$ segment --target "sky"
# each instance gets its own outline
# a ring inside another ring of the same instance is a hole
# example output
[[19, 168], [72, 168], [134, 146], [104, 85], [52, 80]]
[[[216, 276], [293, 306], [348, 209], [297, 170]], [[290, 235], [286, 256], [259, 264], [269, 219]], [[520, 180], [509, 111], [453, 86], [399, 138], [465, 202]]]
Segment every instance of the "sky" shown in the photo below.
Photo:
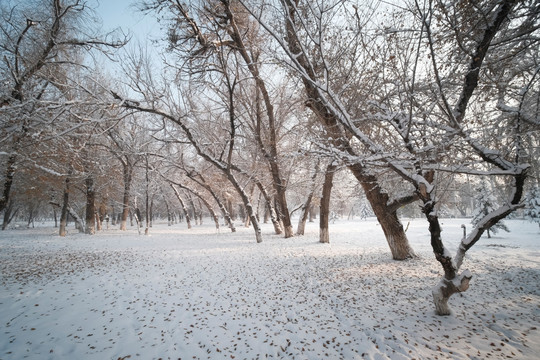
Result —
[[[154, 14], [147, 15], [138, 10], [135, 4], [142, 0], [88, 0], [88, 5], [92, 7], [102, 22], [99, 32], [103, 34], [120, 29], [123, 32], [130, 37], [130, 42], [119, 53], [121, 58], [124, 51], [130, 52], [135, 51], [141, 46], [146, 49], [147, 55], [151, 57], [157, 69], [162, 63], [159, 57], [159, 51], [157, 46], [149, 41], [152, 40], [162, 40], [164, 33], [156, 19]], [[121, 63], [117, 62], [111, 62], [108, 58], [104, 57], [100, 61], [107, 72], [122, 76]], [[101, 59], [98, 54], [97, 59]]]
[[147, 39], [149, 35], [153, 38], [160, 35], [160, 29], [156, 19], [149, 15], [145, 15], [136, 9], [134, 4], [138, 0], [91, 0], [91, 6], [95, 8], [97, 15], [102, 18], [103, 24], [102, 31], [107, 32], [120, 27], [124, 32], [128, 32], [132, 34], [135, 40], [137, 39], [143, 42]]

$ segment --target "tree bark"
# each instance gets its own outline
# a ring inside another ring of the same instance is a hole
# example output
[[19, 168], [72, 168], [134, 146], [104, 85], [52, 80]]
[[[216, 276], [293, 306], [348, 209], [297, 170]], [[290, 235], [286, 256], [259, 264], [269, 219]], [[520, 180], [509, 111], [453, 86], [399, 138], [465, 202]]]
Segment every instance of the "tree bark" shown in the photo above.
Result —
[[124, 231], [127, 230], [127, 221], [129, 214], [129, 210], [130, 191], [132, 179], [132, 167], [128, 164], [123, 164], [123, 173], [124, 187], [122, 207], [120, 230]]
[[330, 209], [331, 191], [333, 184], [333, 178], [337, 167], [332, 161], [327, 167], [324, 180], [322, 192], [322, 197], [320, 207], [320, 226], [319, 243], [330, 243], [329, 234], [329, 215]]
[[149, 169], [148, 154], [146, 154], [145, 159], [145, 213], [145, 230], [144, 234], [149, 235], [150, 220], [149, 187]]
[[91, 235], [95, 234], [95, 195], [94, 182], [93, 178], [90, 176], [85, 179], [86, 187], [86, 206], [85, 229], [85, 233]]
[[361, 185], [376, 217], [382, 229], [394, 260], [404, 260], [416, 256], [410, 245], [402, 224], [397, 214], [397, 210], [396, 206], [389, 206], [389, 197], [387, 193], [383, 191], [379, 185], [376, 177], [371, 175], [366, 175], [363, 168], [359, 164], [354, 164], [348, 166]]
[[268, 192], [264, 186], [260, 181], [257, 181], [257, 185], [266, 202], [266, 205], [264, 217], [264, 222], [267, 223], [268, 215], [274, 227], [275, 234], [279, 235], [283, 231], [277, 215], [275, 209], [272, 204], [272, 199]]
[[317, 163], [315, 167], [314, 173], [311, 179], [311, 186], [310, 191], [305, 202], [302, 206], [299, 220], [296, 235], [304, 235], [305, 229], [305, 225], [307, 221], [309, 211], [312, 204], [312, 201], [314, 194], [316, 186], [316, 179], [319, 172], [319, 163]]
[[15, 171], [15, 164], [17, 157], [15, 154], [11, 154], [8, 159], [6, 169], [5, 176], [5, 180], [3, 185], [2, 196], [0, 199], [0, 212], [6, 209], [8, 203], [10, 199], [11, 189], [13, 182]]
[[191, 223], [189, 212], [185, 205], [185, 203], [180, 195], [179, 191], [176, 188], [173, 184], [170, 184], [170, 185], [173, 190], [175, 194], [175, 195], [179, 201], [182, 208], [182, 210], [185, 216], [188, 229], [190, 229], [192, 228]]
[[[219, 230], [219, 219], [217, 215], [209, 201], [205, 199], [203, 195], [197, 191], [180, 184], [176, 183], [174, 184], [189, 191], [195, 195], [206, 207], [215, 223], [217, 229]], [[224, 208], [221, 209], [222, 204], [220, 205], [220, 201], [218, 201], [217, 197], [212, 194], [214, 198], [218, 203], [218, 205], [223, 213]], [[227, 215], [226, 221], [231, 225], [230, 218], [227, 214], [224, 213], [224, 219]], [[202, 209], [200, 215], [201, 221], [202, 225]], [[235, 230], [233, 224], [232, 226], [232, 232], [236, 231]], [[212, 192], [207, 189], [211, 194]]]
[[249, 217], [253, 226], [257, 243], [262, 243], [262, 232], [258, 221], [252, 205], [248, 196], [236, 179], [232, 174], [233, 173], [228, 172], [227, 175], [229, 180], [234, 186], [241, 197], [245, 206], [247, 214]]
[[7, 205], [4, 210], [4, 215], [3, 219], [2, 230], [4, 230], [7, 228], [9, 224], [17, 214], [19, 210], [19, 208], [18, 207], [14, 209], [14, 202], [10, 199]]

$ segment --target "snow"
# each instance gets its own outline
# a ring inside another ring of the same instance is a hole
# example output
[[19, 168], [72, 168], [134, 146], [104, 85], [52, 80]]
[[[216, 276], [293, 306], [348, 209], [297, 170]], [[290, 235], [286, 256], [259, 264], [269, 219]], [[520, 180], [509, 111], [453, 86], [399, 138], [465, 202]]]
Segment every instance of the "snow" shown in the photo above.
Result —
[[[421, 219], [412, 220], [407, 233], [418, 259], [401, 262], [392, 261], [381, 230], [374, 219], [336, 222], [330, 225], [330, 244], [318, 244], [318, 223], [307, 223], [305, 236], [286, 239], [272, 234], [272, 224], [263, 224], [263, 243], [257, 244], [252, 230], [237, 226], [237, 234], [222, 228], [218, 234], [212, 222], [187, 230], [185, 223], [172, 226], [157, 223], [151, 230], [151, 236], [138, 236], [136, 228], [125, 232], [106, 230], [94, 236], [73, 233], [64, 238], [57, 237], [55, 228], [44, 226], [27, 230], [7, 230], [0, 233], [0, 359], [254, 359], [258, 358], [309, 359], [386, 359], [437, 358], [468, 359], [503, 358], [534, 359], [540, 351], [539, 321], [540, 317], [540, 248], [537, 224], [521, 220], [507, 220], [511, 232], [480, 240], [467, 254], [464, 265], [473, 275], [470, 289], [451, 298], [452, 316], [441, 317], [434, 314], [431, 290], [443, 274], [430, 249], [427, 222]], [[459, 245], [464, 219], [443, 220], [447, 245], [452, 254]]]

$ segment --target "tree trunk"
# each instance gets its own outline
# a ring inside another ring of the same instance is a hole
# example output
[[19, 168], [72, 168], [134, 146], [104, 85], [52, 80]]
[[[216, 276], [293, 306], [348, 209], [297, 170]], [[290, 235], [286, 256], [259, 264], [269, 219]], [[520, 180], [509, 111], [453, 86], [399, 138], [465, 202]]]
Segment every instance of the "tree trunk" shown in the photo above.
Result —
[[362, 186], [367, 199], [370, 203], [373, 211], [384, 233], [392, 255], [394, 260], [403, 260], [415, 257], [415, 253], [410, 246], [406, 234], [397, 214], [397, 209], [388, 205], [389, 203], [389, 198], [388, 194], [384, 192], [378, 184], [376, 177], [364, 174], [363, 169], [359, 169], [359, 167], [355, 164], [349, 166], [349, 168]]
[[312, 203], [309, 208], [309, 222], [314, 222], [314, 221], [316, 218], [315, 210], [316, 208]]
[[11, 193], [11, 189], [13, 182], [15, 171], [15, 164], [17, 156], [15, 154], [11, 154], [8, 159], [6, 168], [5, 179], [3, 186], [2, 195], [0, 199], [0, 212], [6, 209], [7, 205], [9, 202]]
[[307, 221], [309, 211], [311, 207], [314, 194], [316, 186], [316, 179], [319, 172], [319, 161], [315, 167], [314, 173], [311, 179], [311, 186], [310, 191], [305, 202], [302, 207], [301, 210], [299, 221], [296, 234], [299, 235], [304, 235], [306, 221]]
[[95, 218], [97, 229], [97, 231], [102, 231], [102, 218], [100, 212], [96, 212], [95, 214]]
[[337, 167], [332, 161], [327, 167], [325, 174], [324, 182], [322, 192], [322, 197], [320, 207], [320, 243], [329, 243], [329, 217], [330, 207], [331, 191], [333, 184], [333, 179], [335, 171]]
[[8, 226], [9, 224], [17, 214], [19, 210], [19, 208], [14, 209], [14, 204], [12, 200], [10, 199], [4, 209], [4, 215], [2, 227], [2, 230], [5, 230]]
[[188, 229], [192, 229], [189, 212], [185, 205], [185, 203], [181, 197], [179, 192], [173, 184], [170, 184], [170, 185], [174, 192], [176, 196], [179, 201], [185, 216], [187, 224]]
[[95, 234], [95, 196], [94, 183], [93, 179], [90, 175], [85, 181], [86, 185], [86, 202], [85, 233], [91, 235]]
[[268, 223], [268, 216], [270, 219], [274, 227], [275, 234], [280, 235], [282, 232], [282, 228], [277, 215], [275, 209], [272, 204], [272, 199], [268, 192], [262, 183], [258, 180], [257, 185], [260, 192], [263, 196], [267, 204], [264, 216], [264, 223]]
[[165, 199], [164, 197], [164, 202], [166, 207], [167, 217], [167, 226], [171, 226], [173, 221], [172, 216], [170, 209], [170, 207], [168, 203]]
[[123, 195], [122, 209], [120, 226], [120, 230], [124, 231], [127, 230], [127, 220], [130, 212], [129, 207], [130, 191], [132, 179], [132, 168], [128, 165], [124, 165], [123, 168], [124, 190]]
[[436, 314], [444, 316], [451, 314], [451, 310], [448, 304], [448, 301], [452, 294], [463, 292], [467, 290], [472, 276], [470, 272], [467, 270], [460, 275], [458, 279], [449, 280], [445, 278], [441, 279], [438, 285], [433, 288], [432, 292], [435, 308]]
[[230, 171], [226, 172], [228, 178], [231, 183], [235, 188], [239, 194], [244, 204], [245, 210], [251, 221], [254, 230], [257, 243], [261, 243], [263, 239], [262, 238], [262, 232], [258, 221], [252, 205], [250, 201], [249, 197], [244, 190], [243, 186], [240, 185], [234, 176]]
[[116, 225], [116, 215], [114, 203], [112, 203], [111, 208], [111, 214], [110, 218], [111, 222], [111, 225], [114, 226]]
[[[285, 180], [279, 179], [280, 183], [275, 185], [276, 191], [276, 195], [277, 203], [279, 207], [279, 217], [283, 225], [284, 235], [285, 238], [289, 238], [294, 236], [294, 232], [288, 208], [286, 197], [286, 185], [283, 184]], [[274, 181], [278, 181], [277, 179]]]
[[[235, 227], [228, 210], [226, 206], [222, 200], [213, 189], [206, 181], [204, 177], [199, 174], [198, 177], [200, 179], [196, 179], [193, 177], [189, 177], [204, 188], [209, 192], [216, 202], [224, 218], [226, 224], [228, 225], [232, 232], [236, 232]], [[214, 211], [214, 220], [217, 216]], [[202, 200], [205, 201], [207, 200]]]
[[184, 192], [184, 193], [187, 197], [187, 199], [189, 206], [190, 213], [195, 223], [195, 225], [199, 225], [199, 221], [198, 212], [196, 208], [195, 204], [189, 192]]
[[80, 232], [84, 232], [85, 230], [85, 225], [83, 219], [81, 219], [77, 213], [68, 205], [67, 210], [69, 215], [71, 215], [75, 222], [75, 226], [78, 231]]
[[150, 218], [150, 214], [149, 193], [149, 171], [148, 154], [146, 154], [145, 159], [146, 166], [145, 167], [146, 172], [145, 173], [145, 230], [144, 234], [149, 236]]

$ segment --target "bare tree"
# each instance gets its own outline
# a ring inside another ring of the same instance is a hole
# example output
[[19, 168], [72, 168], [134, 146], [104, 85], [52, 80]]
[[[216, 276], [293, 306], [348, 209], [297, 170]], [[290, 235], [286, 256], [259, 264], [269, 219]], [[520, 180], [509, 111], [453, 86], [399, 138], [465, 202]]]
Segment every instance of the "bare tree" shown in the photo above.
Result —
[[66, 119], [65, 113], [66, 109], [73, 106], [73, 86], [77, 83], [70, 80], [70, 73], [82, 68], [81, 50], [88, 51], [95, 49], [103, 50], [122, 46], [126, 41], [108, 41], [106, 36], [95, 36], [83, 26], [81, 20], [90, 15], [84, 3], [80, 1], [71, 1], [49, 0], [37, 8], [33, 2], [19, 2], [15, 5], [10, 3], [3, 4], [0, 10], [0, 40], [3, 56], [0, 65], [0, 72], [3, 79], [0, 96], [0, 118], [4, 135], [1, 144], [2, 148], [7, 155], [0, 199], [0, 211], [4, 210], [10, 199], [14, 176], [21, 162], [32, 158], [28, 152], [43, 139], [49, 130], [61, 122], [53, 120], [60, 118]]
[[[410, 17], [398, 27], [389, 27], [379, 32], [382, 37], [373, 39], [377, 48], [391, 37], [404, 36], [406, 46], [398, 47], [388, 61], [401, 61], [402, 67], [392, 66], [393, 72], [385, 72], [382, 81], [385, 98], [369, 97], [362, 112], [348, 106], [347, 92], [331, 83], [332, 73], [325, 59], [327, 48], [322, 47], [323, 39], [332, 38], [324, 31], [333, 24], [319, 20], [323, 14], [334, 14], [335, 9], [345, 9], [341, 4], [323, 1], [312, 3], [283, 0], [280, 16], [284, 16], [284, 36], [265, 26], [287, 55], [287, 63], [303, 81], [311, 106], [319, 115], [332, 139], [331, 150], [339, 155], [359, 180], [367, 174], [379, 188], [378, 178], [364, 171], [381, 165], [393, 171], [412, 186], [415, 191], [404, 200], [420, 199], [429, 227], [432, 248], [444, 271], [444, 277], [433, 292], [436, 313], [443, 315], [449, 314], [448, 299], [452, 294], [467, 290], [472, 274], [468, 271], [459, 272], [465, 254], [480, 238], [483, 232], [522, 205], [521, 199], [529, 166], [524, 161], [527, 156], [522, 140], [523, 122], [519, 117], [504, 116], [500, 97], [496, 104], [489, 95], [491, 80], [490, 68], [504, 68], [521, 61], [530, 65], [514, 74], [513, 80], [524, 78], [524, 84], [533, 84], [536, 74], [533, 64], [537, 64], [538, 38], [538, 8], [533, 2], [502, 1], [496, 4], [486, 1], [473, 5], [442, 2], [428, 2], [423, 8], [417, 1], [408, 9]], [[510, 196], [499, 208], [487, 214], [469, 234], [462, 239], [457, 253], [453, 258], [443, 245], [437, 207], [439, 183], [435, 171], [446, 171], [505, 178]], [[481, 128], [494, 119], [507, 130], [495, 140]], [[372, 128], [364, 128], [363, 123], [379, 121], [389, 140], [380, 142]], [[375, 214], [380, 214], [392, 209], [384, 197], [371, 202]], [[360, 156], [344, 138], [354, 140], [370, 156]], [[511, 94], [512, 82], [501, 82], [504, 97]], [[368, 199], [374, 194], [385, 195], [376, 189], [371, 192], [365, 186]], [[502, 142], [512, 146], [500, 149], [492, 148]], [[362, 19], [355, 4], [353, 18]], [[490, 117], [482, 116], [482, 109], [490, 109]], [[525, 92], [534, 91], [531, 86], [526, 85]], [[351, 72], [358, 70], [351, 61]], [[455, 61], [453, 68], [448, 59]]]

